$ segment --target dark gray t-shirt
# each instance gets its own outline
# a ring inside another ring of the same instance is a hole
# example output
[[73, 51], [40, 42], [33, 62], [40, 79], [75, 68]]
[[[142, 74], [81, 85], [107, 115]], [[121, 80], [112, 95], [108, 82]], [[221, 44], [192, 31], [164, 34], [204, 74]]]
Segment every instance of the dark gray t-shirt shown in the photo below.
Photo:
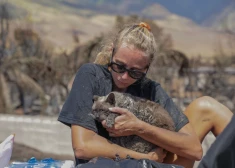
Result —
[[[106, 138], [109, 138], [108, 133], [102, 126], [101, 124], [97, 122], [89, 115], [93, 102], [93, 95], [104, 96], [112, 91], [112, 77], [110, 72], [107, 66], [98, 65], [90, 63], [82, 65], [77, 73], [71, 90], [69, 95], [66, 100], [60, 113], [58, 120], [63, 123], [69, 126], [73, 125], [78, 125], [91, 130]], [[189, 122], [187, 118], [176, 106], [171, 99], [162, 88], [159, 83], [157, 83], [149, 79], [145, 78], [128, 87], [126, 92], [136, 96], [144, 98], [158, 103], [168, 111], [173, 120], [175, 124], [176, 131], [178, 131], [185, 125]], [[76, 158], [77, 165], [79, 163], [83, 163], [84, 161]]]

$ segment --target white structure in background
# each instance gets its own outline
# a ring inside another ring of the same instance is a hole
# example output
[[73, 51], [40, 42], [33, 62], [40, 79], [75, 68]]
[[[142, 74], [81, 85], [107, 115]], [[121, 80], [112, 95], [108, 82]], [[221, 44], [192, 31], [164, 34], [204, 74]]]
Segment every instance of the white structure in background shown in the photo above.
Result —
[[8, 136], [0, 145], [0, 168], [3, 168], [8, 165], [12, 154], [13, 145], [14, 141], [14, 136], [16, 135], [11, 134], [13, 135]]

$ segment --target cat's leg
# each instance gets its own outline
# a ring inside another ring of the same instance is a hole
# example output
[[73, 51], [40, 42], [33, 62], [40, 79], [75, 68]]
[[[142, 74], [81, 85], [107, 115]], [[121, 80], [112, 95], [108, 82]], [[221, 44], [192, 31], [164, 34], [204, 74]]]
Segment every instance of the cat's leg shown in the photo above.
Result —
[[115, 113], [110, 113], [106, 119], [106, 125], [108, 128], [112, 128], [114, 126], [115, 120], [115, 118], [119, 115]]
[[153, 143], [148, 142], [142, 138], [138, 136], [134, 135], [129, 135], [131, 136], [127, 136], [123, 137], [121, 146], [122, 146], [129, 149], [133, 150], [140, 153], [146, 153], [146, 154], [150, 152], [151, 151], [156, 148], [156, 145], [151, 144]]
[[[210, 130], [215, 136], [218, 136], [224, 129], [230, 121], [232, 117], [233, 113], [226, 107], [214, 99], [210, 97], [206, 96], [204, 96], [193, 101], [186, 109], [184, 113], [185, 113], [193, 127], [201, 143], [205, 137]], [[167, 158], [163, 161], [167, 163], [172, 163], [184, 166], [186, 168], [192, 168], [195, 161], [184, 158], [171, 153], [166, 157]]]

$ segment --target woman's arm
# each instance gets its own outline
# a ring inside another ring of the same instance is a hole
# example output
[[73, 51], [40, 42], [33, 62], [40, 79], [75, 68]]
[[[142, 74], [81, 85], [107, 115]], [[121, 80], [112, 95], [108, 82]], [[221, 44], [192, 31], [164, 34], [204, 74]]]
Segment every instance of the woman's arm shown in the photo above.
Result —
[[166, 155], [163, 150], [158, 150], [154, 152], [150, 152], [149, 154], [144, 154], [133, 151], [119, 146], [110, 142], [106, 139], [100, 136], [94, 132], [92, 131], [77, 125], [72, 125], [71, 129], [72, 133], [72, 144], [74, 152], [76, 157], [80, 159], [88, 160], [92, 158], [100, 156], [103, 157], [113, 158], [114, 159], [117, 153], [121, 158], [126, 158], [127, 155], [137, 159], [141, 159], [145, 158], [157, 161], [161, 163]]
[[[119, 116], [115, 119], [115, 123], [114, 128], [106, 129], [110, 132], [110, 136], [118, 137], [119, 136], [125, 136], [134, 134], [141, 137], [146, 140], [171, 152], [184, 157], [195, 160], [200, 160], [202, 156], [202, 150], [201, 145], [197, 136], [190, 123], [187, 124], [180, 129], [179, 132], [173, 132], [168, 130], [153, 126], [140, 120], [134, 116], [134, 114], [125, 109], [116, 107], [109, 110], [121, 114], [121, 116]], [[103, 126], [105, 126], [105, 122], [103, 122]]]
[[136, 125], [138, 125], [137, 129], [136, 134], [137, 135], [148, 141], [153, 143], [171, 152], [189, 159], [196, 160], [200, 160], [202, 156], [202, 150], [200, 142], [193, 129], [190, 123], [187, 124], [178, 131], [180, 132], [174, 132], [164, 129], [153, 126], [146, 123], [142, 121], [141, 121]]

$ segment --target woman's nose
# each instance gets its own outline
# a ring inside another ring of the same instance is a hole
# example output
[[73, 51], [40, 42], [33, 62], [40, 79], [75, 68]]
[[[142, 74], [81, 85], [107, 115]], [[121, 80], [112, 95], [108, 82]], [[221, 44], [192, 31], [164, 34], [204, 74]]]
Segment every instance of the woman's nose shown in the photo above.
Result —
[[122, 79], [129, 79], [130, 77], [127, 71], [125, 72], [121, 75]]

